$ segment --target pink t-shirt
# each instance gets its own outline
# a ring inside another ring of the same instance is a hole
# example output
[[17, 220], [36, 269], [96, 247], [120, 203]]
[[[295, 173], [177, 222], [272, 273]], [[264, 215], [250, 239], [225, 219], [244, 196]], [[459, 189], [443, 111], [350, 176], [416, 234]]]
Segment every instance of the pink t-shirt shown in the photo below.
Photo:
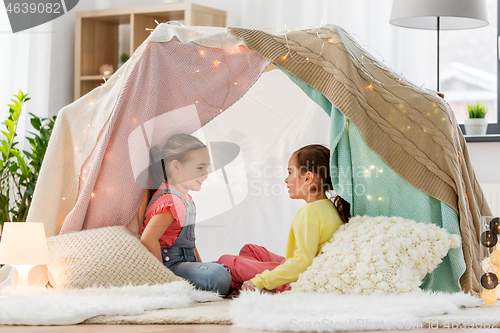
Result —
[[[141, 236], [148, 223], [154, 215], [164, 212], [170, 211], [174, 219], [174, 220], [161, 237], [159, 241], [161, 247], [169, 247], [173, 245], [177, 239], [185, 222], [186, 216], [186, 209], [183, 200], [176, 195], [171, 193], [166, 193], [159, 198], [150, 206], [145, 215], [145, 220], [141, 228]], [[165, 188], [165, 183], [163, 184], [153, 196], [152, 199]], [[167, 185], [169, 189], [178, 191], [173, 186]], [[187, 199], [192, 200], [188, 193]]]

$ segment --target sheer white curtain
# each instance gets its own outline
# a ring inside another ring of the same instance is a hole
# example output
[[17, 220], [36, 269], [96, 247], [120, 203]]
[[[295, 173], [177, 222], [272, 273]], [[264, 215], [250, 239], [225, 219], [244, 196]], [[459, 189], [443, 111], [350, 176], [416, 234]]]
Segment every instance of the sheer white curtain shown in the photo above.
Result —
[[25, 143], [22, 139], [29, 130], [29, 112], [44, 117], [48, 115], [49, 85], [51, 70], [51, 43], [53, 35], [51, 22], [24, 32], [12, 33], [7, 14], [4, 9], [0, 14], [0, 49], [2, 53], [0, 57], [0, 71], [1, 75], [0, 86], [0, 121], [3, 122], [8, 116], [8, 108], [7, 104], [11, 104], [11, 98], [21, 89], [24, 93], [28, 93], [33, 100], [27, 103], [23, 109], [17, 132], [23, 149]]

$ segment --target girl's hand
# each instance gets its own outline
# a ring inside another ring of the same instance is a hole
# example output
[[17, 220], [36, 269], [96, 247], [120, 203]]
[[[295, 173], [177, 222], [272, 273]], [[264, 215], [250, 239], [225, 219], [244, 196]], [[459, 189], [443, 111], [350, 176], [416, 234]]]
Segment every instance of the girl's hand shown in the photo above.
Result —
[[242, 285], [241, 289], [244, 290], [249, 290], [253, 291], [257, 289], [255, 285], [250, 281], [252, 280], [248, 280], [246, 281], [242, 284]]

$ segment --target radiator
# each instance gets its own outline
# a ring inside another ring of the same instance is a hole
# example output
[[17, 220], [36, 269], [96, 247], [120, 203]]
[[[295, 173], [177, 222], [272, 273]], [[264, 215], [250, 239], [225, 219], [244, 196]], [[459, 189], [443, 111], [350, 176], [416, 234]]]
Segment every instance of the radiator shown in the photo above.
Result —
[[492, 213], [495, 216], [500, 216], [500, 184], [481, 184], [486, 200], [488, 203]]

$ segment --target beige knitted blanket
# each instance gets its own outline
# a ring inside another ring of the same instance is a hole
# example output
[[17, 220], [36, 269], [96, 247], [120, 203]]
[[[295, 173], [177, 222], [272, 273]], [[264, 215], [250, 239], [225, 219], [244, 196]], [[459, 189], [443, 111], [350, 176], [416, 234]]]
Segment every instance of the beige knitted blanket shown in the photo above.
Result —
[[465, 141], [450, 106], [435, 92], [418, 87], [395, 73], [369, 54], [347, 33], [337, 26], [328, 25], [308, 30], [296, 31], [277, 36], [256, 30], [233, 28], [229, 31], [244, 41], [250, 48], [322, 93], [361, 131], [367, 145], [393, 169], [419, 190], [447, 204], [458, 212], [459, 216], [466, 270], [460, 282], [464, 292], [479, 291], [478, 275], [480, 270], [478, 261], [479, 245], [477, 239], [480, 217], [491, 213], [474, 173]]

